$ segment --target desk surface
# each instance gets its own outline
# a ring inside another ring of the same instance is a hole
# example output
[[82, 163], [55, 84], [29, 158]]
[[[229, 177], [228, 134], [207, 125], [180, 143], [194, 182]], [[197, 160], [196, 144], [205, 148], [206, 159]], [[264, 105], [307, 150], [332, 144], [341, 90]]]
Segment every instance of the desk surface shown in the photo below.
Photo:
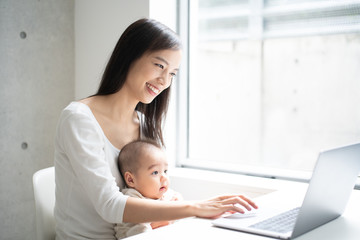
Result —
[[[267, 240], [274, 238], [265, 237], [231, 230], [213, 227], [210, 220], [206, 219], [192, 218], [188, 218], [178, 221], [171, 225], [164, 227], [128, 238], [130, 240], [137, 240], [144, 239], [151, 240], [186, 239], [190, 240], [195, 239], [217, 240], [226, 239]], [[299, 240], [316, 240], [320, 239], [335, 240], [360, 240], [360, 190], [354, 190], [351, 196], [351, 198], [343, 215], [336, 219], [305, 234], [295, 239]], [[302, 189], [297, 189], [292, 194], [286, 193], [287, 198], [282, 198], [285, 196], [285, 192], [278, 191], [259, 198], [257, 202], [261, 205], [266, 203], [284, 201], [284, 204], [294, 204], [294, 201], [301, 204], [306, 188]]]

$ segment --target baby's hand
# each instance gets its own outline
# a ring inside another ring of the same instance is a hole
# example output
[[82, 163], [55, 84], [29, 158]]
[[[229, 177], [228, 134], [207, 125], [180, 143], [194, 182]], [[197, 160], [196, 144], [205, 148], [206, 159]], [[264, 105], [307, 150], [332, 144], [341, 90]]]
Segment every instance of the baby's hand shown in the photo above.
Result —
[[184, 200], [181, 194], [171, 189], [167, 189], [169, 190], [162, 196], [161, 200], [170, 201], [180, 201]]
[[166, 226], [172, 223], [173, 222], [167, 221], [162, 221], [160, 222], [154, 222], [150, 224], [153, 230], [154, 229], [161, 227]]
[[171, 201], [180, 201], [184, 200], [181, 194], [178, 192], [173, 191], [173, 194], [170, 200]]

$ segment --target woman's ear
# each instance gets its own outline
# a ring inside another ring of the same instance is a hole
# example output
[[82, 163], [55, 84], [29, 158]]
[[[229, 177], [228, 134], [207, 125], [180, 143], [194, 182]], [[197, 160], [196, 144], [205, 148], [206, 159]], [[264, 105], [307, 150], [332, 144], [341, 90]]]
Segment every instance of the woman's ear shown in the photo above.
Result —
[[130, 187], [134, 188], [135, 186], [134, 178], [133, 174], [129, 172], [125, 172], [124, 177], [125, 182], [128, 187]]

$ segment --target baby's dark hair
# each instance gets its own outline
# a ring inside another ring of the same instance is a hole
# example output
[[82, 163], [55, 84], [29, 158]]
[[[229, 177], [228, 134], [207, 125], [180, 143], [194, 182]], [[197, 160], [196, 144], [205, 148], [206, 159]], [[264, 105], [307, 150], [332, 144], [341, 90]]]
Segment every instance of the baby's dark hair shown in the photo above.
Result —
[[124, 179], [124, 175], [126, 171], [134, 173], [139, 167], [139, 161], [144, 152], [150, 148], [156, 148], [161, 149], [161, 146], [156, 141], [148, 139], [144, 139], [140, 140], [137, 140], [129, 143], [124, 146], [121, 150], [118, 159], [118, 167], [121, 174]]

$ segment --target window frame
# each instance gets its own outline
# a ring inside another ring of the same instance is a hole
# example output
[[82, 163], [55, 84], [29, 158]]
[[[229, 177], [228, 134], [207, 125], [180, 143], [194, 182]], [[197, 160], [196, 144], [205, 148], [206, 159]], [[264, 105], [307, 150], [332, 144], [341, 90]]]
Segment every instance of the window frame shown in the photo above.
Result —
[[[190, 35], [195, 34], [190, 27], [190, 18], [195, 16], [192, 5], [195, 1], [187, 0], [177, 0], [177, 30], [181, 38], [183, 45], [183, 56], [181, 66], [178, 75], [178, 81], [176, 81], [176, 139], [175, 166], [181, 168], [186, 168], [206, 170], [252, 176], [276, 179], [281, 179], [302, 182], [309, 182], [311, 178], [312, 172], [281, 169], [257, 166], [250, 166], [239, 164], [234, 164], [237, 166], [242, 165], [242, 170], [234, 170], [233, 164], [221, 164], [206, 161], [202, 161], [189, 158], [189, 126], [190, 122], [189, 115], [189, 86], [191, 66], [192, 61], [190, 57], [193, 46], [190, 43]], [[263, 13], [249, 18], [249, 24], [251, 28], [248, 35], [239, 36], [235, 39], [243, 39], [247, 38], [258, 39], [262, 39], [284, 37], [284, 35], [278, 34], [269, 34], [264, 32], [264, 26], [265, 18], [270, 17], [277, 13], [289, 10], [288, 8], [275, 6], [263, 11]], [[315, 4], [318, 9], [341, 9], [341, 6], [352, 1], [342, 3], [336, 3], [332, 5], [326, 4], [312, 3], [308, 5]], [[259, 12], [258, 9], [263, 8], [265, 3], [271, 0], [255, 0], [251, 2], [252, 11]], [[313, 35], [313, 31], [308, 32], [294, 32], [286, 34], [291, 37]], [[353, 30], [346, 29], [343, 31], [336, 29], [330, 32], [328, 31], [319, 32], [316, 34], [330, 34], [335, 33], [346, 33]], [[306, 5], [298, 11], [292, 9], [295, 14], [306, 10], [307, 6]], [[360, 190], [360, 178], [358, 178], [355, 188]], [[360, 1], [353, 1], [355, 3], [360, 7]], [[360, 33], [360, 23], [357, 29]]]

